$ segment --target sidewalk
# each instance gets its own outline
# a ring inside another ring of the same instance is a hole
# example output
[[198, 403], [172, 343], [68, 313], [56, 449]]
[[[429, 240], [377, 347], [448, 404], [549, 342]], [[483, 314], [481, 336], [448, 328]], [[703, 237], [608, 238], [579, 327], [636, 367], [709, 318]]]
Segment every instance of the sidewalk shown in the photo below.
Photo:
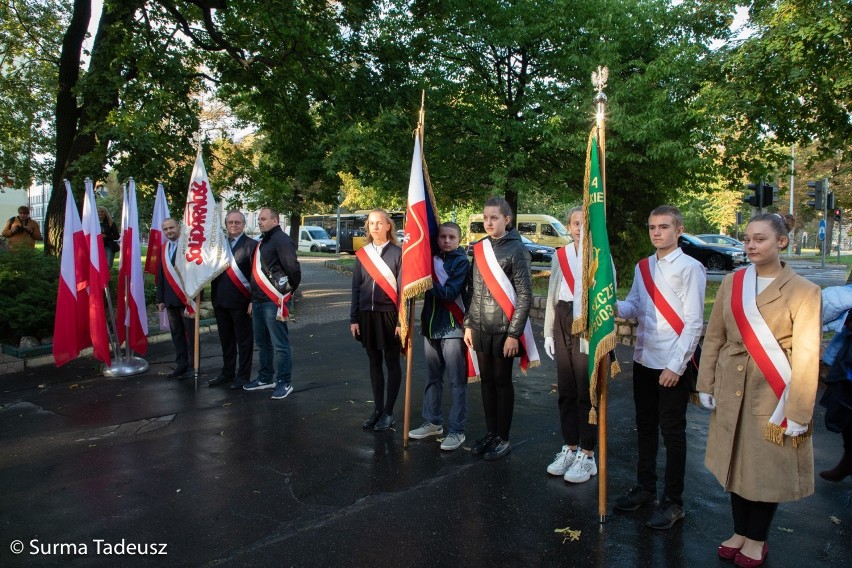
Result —
[[[170, 342], [152, 344], [148, 374], [121, 379], [96, 378], [93, 360], [78, 360], [60, 369], [41, 367], [1, 378], [0, 387], [0, 566], [159, 566], [163, 565], [480, 567], [485, 566], [716, 566], [715, 546], [731, 532], [728, 498], [702, 464], [709, 414], [697, 408], [689, 408], [686, 519], [668, 532], [656, 533], [642, 526], [651, 511], [611, 515], [604, 526], [597, 522], [597, 480], [573, 486], [544, 472], [560, 445], [553, 362], [547, 359], [526, 377], [517, 376], [511, 456], [489, 464], [470, 455], [469, 447], [485, 431], [478, 385], [471, 386], [466, 444], [456, 452], [440, 452], [436, 440], [412, 441], [407, 451], [402, 448], [403, 391], [397, 401], [397, 431], [378, 434], [362, 431], [359, 424], [372, 410], [366, 355], [348, 333], [349, 278], [305, 261], [304, 297], [291, 328], [295, 392], [284, 401], [270, 401], [268, 392], [236, 392], [203, 386], [166, 379], [173, 357]], [[769, 538], [770, 555], [765, 566], [846, 566], [852, 555], [850, 538], [852, 480], [833, 485], [816, 478], [816, 496], [780, 507]], [[609, 505], [634, 484], [635, 450], [629, 348], [618, 347], [623, 374], [609, 383]], [[825, 432], [820, 411], [816, 419], [816, 471], [833, 466], [841, 450], [840, 436]], [[411, 427], [419, 426], [423, 378], [422, 343], [415, 341]], [[106, 545], [164, 543], [166, 555], [105, 555]], [[216, 333], [202, 335], [203, 371], [215, 377], [220, 354]], [[553, 530], [566, 527], [580, 531], [579, 540], [566, 542]], [[15, 556], [10, 549], [14, 540], [22, 540], [24, 552]]]

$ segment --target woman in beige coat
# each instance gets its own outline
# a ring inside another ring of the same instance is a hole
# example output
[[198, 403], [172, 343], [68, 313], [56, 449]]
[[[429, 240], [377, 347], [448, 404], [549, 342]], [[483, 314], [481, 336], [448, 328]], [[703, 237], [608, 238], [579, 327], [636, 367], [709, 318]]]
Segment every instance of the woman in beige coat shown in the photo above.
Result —
[[780, 260], [780, 253], [788, 244], [789, 223], [776, 214], [761, 214], [750, 220], [745, 233], [746, 251], [756, 271], [755, 287], [757, 309], [788, 360], [792, 370], [786, 403], [783, 407], [784, 430], [769, 422], [779, 403], [779, 399], [747, 349], [733, 313], [731, 302], [734, 275], [728, 275], [721, 284], [711, 315], [704, 342], [697, 387], [703, 405], [712, 410], [706, 453], [705, 464], [731, 496], [734, 535], [719, 546], [718, 556], [734, 560], [738, 566], [751, 567], [761, 565], [767, 553], [766, 536], [778, 503], [797, 500], [812, 494], [814, 489], [812, 421], [818, 378], [818, 361], [821, 331], [821, 294], [818, 286], [795, 274], [791, 268]]

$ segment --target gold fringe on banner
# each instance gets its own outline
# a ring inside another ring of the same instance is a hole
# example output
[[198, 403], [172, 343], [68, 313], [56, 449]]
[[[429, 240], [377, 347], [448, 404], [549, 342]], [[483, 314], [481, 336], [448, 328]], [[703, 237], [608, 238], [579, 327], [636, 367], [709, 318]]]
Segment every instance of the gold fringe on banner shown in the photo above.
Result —
[[[581, 272], [583, 280], [583, 290], [581, 306], [579, 317], [574, 320], [572, 326], [572, 335], [587, 331], [588, 327], [588, 291], [591, 287], [594, 272], [590, 270], [591, 259], [590, 252], [594, 250], [591, 242], [582, 242], [581, 257]], [[589, 201], [589, 193], [588, 189], [590, 178], [591, 157], [592, 145], [596, 130], [594, 127], [590, 132], [588, 137], [583, 188], [583, 241], [590, 240], [591, 234], [590, 230]]]

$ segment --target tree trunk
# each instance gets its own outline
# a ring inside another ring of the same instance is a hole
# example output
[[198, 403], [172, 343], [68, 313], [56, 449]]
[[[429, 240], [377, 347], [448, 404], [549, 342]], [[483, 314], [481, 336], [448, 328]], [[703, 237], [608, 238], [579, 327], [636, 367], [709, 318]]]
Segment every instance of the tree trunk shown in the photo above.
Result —
[[66, 197], [62, 182], [65, 176], [67, 161], [77, 130], [77, 121], [79, 112], [73, 90], [79, 79], [82, 46], [89, 23], [91, 11], [91, 0], [75, 0], [72, 17], [63, 39], [59, 65], [56, 111], [56, 158], [52, 180], [52, 193], [46, 211], [44, 225], [45, 253], [58, 255], [61, 247], [61, 233], [63, 229]]
[[[94, 40], [87, 75], [83, 82], [79, 82], [82, 42], [90, 20], [91, 0], [75, 0], [74, 15], [65, 36], [60, 61], [60, 86], [57, 96], [56, 125], [56, 157], [52, 182], [53, 193], [48, 204], [45, 221], [45, 249], [47, 253], [58, 254], [57, 244], [63, 227], [65, 195], [62, 180], [67, 179], [73, 181], [74, 195], [79, 198], [83, 193], [83, 178], [87, 175], [98, 179], [106, 166], [109, 138], [98, 136], [97, 124], [119, 107], [119, 88], [128, 77], [120, 77], [120, 71], [127, 69], [128, 64], [115, 65], [115, 55], [122, 52], [118, 45], [128, 40], [135, 12], [145, 4], [144, 0], [106, 1]], [[86, 171], [81, 173], [74, 165], [80, 159], [88, 156]], [[78, 97], [83, 101], [77, 106]]]

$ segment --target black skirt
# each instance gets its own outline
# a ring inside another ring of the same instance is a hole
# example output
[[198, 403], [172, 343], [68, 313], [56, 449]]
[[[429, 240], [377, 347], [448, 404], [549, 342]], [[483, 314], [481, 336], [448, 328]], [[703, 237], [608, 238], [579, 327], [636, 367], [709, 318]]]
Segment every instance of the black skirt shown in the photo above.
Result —
[[401, 345], [399, 337], [395, 333], [398, 322], [398, 312], [361, 311], [359, 315], [360, 336], [359, 338], [364, 348], [382, 350], [397, 349], [401, 349]]

